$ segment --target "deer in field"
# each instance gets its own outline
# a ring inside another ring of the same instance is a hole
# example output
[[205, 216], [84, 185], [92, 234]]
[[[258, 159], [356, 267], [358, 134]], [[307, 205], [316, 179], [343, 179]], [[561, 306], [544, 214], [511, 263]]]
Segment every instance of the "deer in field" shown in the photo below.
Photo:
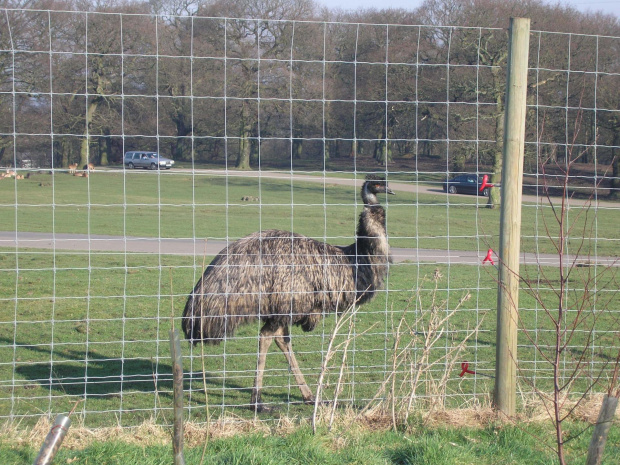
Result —
[[79, 164], [76, 163], [68, 165], [69, 174], [75, 174], [77, 169], [78, 165]]

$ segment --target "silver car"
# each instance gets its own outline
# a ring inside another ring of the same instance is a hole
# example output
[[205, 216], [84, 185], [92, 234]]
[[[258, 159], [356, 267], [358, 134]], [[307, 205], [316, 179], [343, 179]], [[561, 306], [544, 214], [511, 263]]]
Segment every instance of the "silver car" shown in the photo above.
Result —
[[174, 165], [174, 161], [161, 156], [157, 152], [139, 151], [131, 151], [125, 153], [124, 160], [124, 166], [129, 169], [142, 168], [154, 170], [157, 169], [169, 169]]

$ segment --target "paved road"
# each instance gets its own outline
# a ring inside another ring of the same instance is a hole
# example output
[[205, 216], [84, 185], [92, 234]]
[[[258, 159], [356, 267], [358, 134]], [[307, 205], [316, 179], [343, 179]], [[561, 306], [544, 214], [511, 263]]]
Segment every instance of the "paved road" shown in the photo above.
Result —
[[[0, 247], [19, 250], [28, 249], [35, 249], [104, 252], [155, 253], [192, 256], [215, 255], [226, 246], [226, 241], [201, 239], [147, 238], [98, 235], [60, 234], [24, 232], [0, 232]], [[395, 262], [409, 261], [423, 263], [475, 265], [481, 263], [486, 255], [486, 250], [472, 251], [399, 248], [392, 248], [393, 257]], [[521, 263], [530, 265], [538, 263], [545, 266], [559, 266], [558, 255], [522, 253]], [[597, 257], [592, 259], [579, 258], [576, 263], [604, 266], [620, 266], [620, 259], [612, 257]], [[571, 263], [571, 257], [567, 256], [564, 263]], [[494, 254], [494, 260], [498, 259]]]

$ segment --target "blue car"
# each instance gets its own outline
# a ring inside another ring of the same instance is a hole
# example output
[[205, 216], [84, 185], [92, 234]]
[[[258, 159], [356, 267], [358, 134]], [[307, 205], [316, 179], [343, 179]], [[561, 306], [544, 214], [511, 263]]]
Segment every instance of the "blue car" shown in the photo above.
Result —
[[494, 186], [488, 183], [484, 178], [488, 176], [480, 176], [469, 174], [459, 175], [448, 181], [443, 183], [443, 191], [452, 194], [467, 194], [489, 196], [490, 188]]

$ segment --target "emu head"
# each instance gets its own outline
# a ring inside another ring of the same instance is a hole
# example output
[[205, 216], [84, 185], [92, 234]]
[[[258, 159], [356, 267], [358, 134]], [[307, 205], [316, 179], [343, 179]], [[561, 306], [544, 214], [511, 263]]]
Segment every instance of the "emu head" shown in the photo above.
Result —
[[375, 205], [379, 204], [377, 199], [376, 194], [380, 193], [384, 193], [394, 195], [394, 193], [388, 186], [388, 184], [384, 177], [379, 176], [375, 175], [367, 175], [364, 183], [362, 187], [362, 199], [366, 205]]

